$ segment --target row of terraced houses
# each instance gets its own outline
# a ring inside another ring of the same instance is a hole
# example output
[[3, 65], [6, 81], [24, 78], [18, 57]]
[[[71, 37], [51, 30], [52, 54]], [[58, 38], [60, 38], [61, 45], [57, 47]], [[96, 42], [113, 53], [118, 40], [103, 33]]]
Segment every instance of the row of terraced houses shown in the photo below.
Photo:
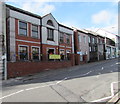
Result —
[[[44, 70], [54, 69], [68, 67], [85, 63], [93, 61], [96, 61], [108, 59], [117, 57], [117, 49], [114, 41], [108, 38], [102, 36], [94, 32], [88, 30], [82, 29], [72, 28], [64, 25], [60, 23], [55, 19], [51, 13], [46, 15], [42, 17], [38, 15], [23, 10], [9, 5], [5, 5], [6, 7], [6, 35], [7, 57], [7, 78], [21, 76], [30, 74], [37, 73]], [[50, 54], [59, 55], [62, 57], [59, 60], [51, 59], [49, 57]], [[5, 73], [5, 69], [3, 72]]]

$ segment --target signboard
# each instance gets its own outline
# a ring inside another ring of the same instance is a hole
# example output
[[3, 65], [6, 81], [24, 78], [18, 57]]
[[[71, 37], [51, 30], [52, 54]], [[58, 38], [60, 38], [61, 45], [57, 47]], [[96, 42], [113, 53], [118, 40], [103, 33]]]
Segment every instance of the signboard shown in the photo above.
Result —
[[82, 55], [82, 52], [78, 52], [76, 53]]
[[56, 55], [52, 54], [54, 55], [49, 55], [49, 59], [61, 59], [61, 56], [60, 55]]

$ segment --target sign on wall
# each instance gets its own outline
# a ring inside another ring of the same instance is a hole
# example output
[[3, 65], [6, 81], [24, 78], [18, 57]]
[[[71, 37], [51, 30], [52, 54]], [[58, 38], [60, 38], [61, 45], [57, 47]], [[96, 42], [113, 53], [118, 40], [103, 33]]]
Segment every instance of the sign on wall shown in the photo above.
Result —
[[61, 59], [61, 56], [60, 55], [56, 55], [52, 54], [54, 55], [49, 55], [49, 59]]

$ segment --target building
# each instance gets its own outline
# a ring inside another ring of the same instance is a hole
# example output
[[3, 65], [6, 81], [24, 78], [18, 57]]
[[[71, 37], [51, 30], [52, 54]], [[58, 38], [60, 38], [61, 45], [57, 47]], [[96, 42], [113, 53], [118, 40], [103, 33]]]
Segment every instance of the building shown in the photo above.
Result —
[[21, 10], [21, 9], [16, 8], [9, 5], [5, 5], [7, 6], [7, 38], [7, 60], [10, 61], [14, 62], [17, 61], [21, 61], [40, 60], [40, 50], [41, 46], [40, 25], [41, 25], [40, 18], [42, 17], [33, 14], [29, 12]]
[[120, 58], [120, 36], [118, 34], [118, 55]]
[[66, 60], [64, 59], [69, 60], [70, 58], [70, 54], [73, 53], [73, 45], [74, 47], [73, 40], [73, 29], [64, 25], [60, 24], [59, 25], [59, 53], [61, 56], [61, 60]]
[[106, 37], [105, 44], [106, 42], [105, 46], [106, 52], [106, 59], [111, 59], [116, 57], [116, 49], [115, 42], [113, 40]]
[[[38, 15], [23, 10], [6, 4], [3, 9], [6, 10], [6, 21], [2, 22], [7, 25], [1, 26], [1, 27], [4, 31], [4, 38], [0, 38], [2, 41], [0, 39], [0, 45], [5, 46], [6, 43], [7, 53], [7, 63], [3, 66], [7, 65], [7, 68], [4, 68], [4, 75], [10, 77], [14, 77], [26, 75], [40, 72], [41, 71], [48, 69], [52, 69], [68, 67], [81, 64], [79, 62], [83, 63], [91, 61], [96, 61], [106, 59], [115, 58], [116, 47], [114, 42], [110, 39], [102, 36], [96, 33], [91, 31], [73, 28], [64, 25], [59, 23], [58, 22], [53, 16], [51, 13], [48, 14], [42, 17]], [[0, 53], [0, 55], [5, 55], [6, 48], [2, 48], [2, 53]], [[2, 43], [3, 40], [7, 40], [3, 42]]]
[[[98, 36], [96, 35], [99, 35], [94, 32], [87, 30], [85, 31], [88, 31], [88, 38], [89, 52], [89, 61], [98, 61], [98, 44], [96, 43], [98, 43], [97, 39], [98, 41]], [[103, 50], [102, 49], [102, 51], [103, 51]]]
[[48, 14], [42, 17], [42, 23], [41, 30], [42, 42], [41, 40], [42, 44], [42, 49], [41, 47], [42, 52], [41, 50], [42, 56], [42, 60], [45, 60], [43, 61], [48, 60], [49, 60], [49, 54], [58, 54], [59, 52], [59, 46], [58, 37], [59, 39], [58, 32], [58, 23], [52, 15], [51, 13], [49, 14]]
[[98, 60], [105, 60], [105, 37], [102, 36], [98, 34], [97, 36], [97, 40], [98, 50]]
[[[8, 68], [7, 70], [9, 75], [7, 76], [12, 77], [13, 77], [25, 75], [32, 73], [36, 73], [42, 70], [49, 68], [51, 69], [63, 67], [70, 67], [72, 64], [70, 57], [71, 57], [70, 54], [73, 53], [73, 29], [71, 28], [58, 23], [51, 13], [46, 15], [42, 17], [38, 15], [23, 10], [9, 5], [6, 5], [6, 22], [7, 30], [6, 28], [7, 36], [6, 34], [7, 40], [7, 64]], [[51, 54], [52, 55], [57, 56], [57, 55], [61, 56], [61, 58], [57, 59], [56, 66], [52, 65], [55, 63], [55, 59], [50, 59]], [[18, 69], [14, 69], [20, 64], [21, 66], [25, 64], [25, 63], [27, 64], [23, 67], [25, 68], [20, 68], [20, 65]], [[62, 62], [63, 59], [66, 62]], [[29, 72], [27, 70], [30, 68]]]
[[3, 76], [5, 80], [6, 78], [7, 77], [2, 75], [6, 74], [6, 63], [5, 65], [6, 61], [6, 17], [5, 19], [6, 15], [6, 5], [2, 2], [0, 2], [0, 14], [1, 12], [0, 19], [0, 78], [1, 80]]
[[88, 62], [89, 60], [89, 51], [88, 38], [87, 32], [88, 34], [88, 32], [83, 30], [77, 29], [75, 29], [74, 32], [74, 38], [75, 46], [74, 44], [75, 54], [79, 54], [80, 56], [80, 61], [82, 62], [83, 61]]

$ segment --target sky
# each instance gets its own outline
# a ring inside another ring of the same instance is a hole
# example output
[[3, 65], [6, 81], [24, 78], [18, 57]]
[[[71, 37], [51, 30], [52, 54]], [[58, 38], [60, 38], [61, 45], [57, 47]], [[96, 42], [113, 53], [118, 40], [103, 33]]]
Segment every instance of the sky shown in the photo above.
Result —
[[103, 29], [106, 31], [108, 31], [115, 34], [118, 34], [118, 2], [115, 1], [111, 2], [84, 2], [80, 1], [74, 2], [73, 1], [69, 2], [70, 1], [64, 2], [53, 2], [55, 1], [46, 2], [43, 0], [41, 1], [43, 2], [39, 2], [39, 0], [26, 0], [28, 2], [25, 2], [25, 0], [19, 0], [17, 2], [14, 0], [10, 1], [7, 1], [6, 3], [14, 6], [28, 11], [39, 15], [42, 16], [48, 14], [48, 13], [52, 13], [52, 14], [58, 22], [71, 27], [74, 27], [82, 29], [89, 29], [95, 31], [96, 31], [99, 29]]

